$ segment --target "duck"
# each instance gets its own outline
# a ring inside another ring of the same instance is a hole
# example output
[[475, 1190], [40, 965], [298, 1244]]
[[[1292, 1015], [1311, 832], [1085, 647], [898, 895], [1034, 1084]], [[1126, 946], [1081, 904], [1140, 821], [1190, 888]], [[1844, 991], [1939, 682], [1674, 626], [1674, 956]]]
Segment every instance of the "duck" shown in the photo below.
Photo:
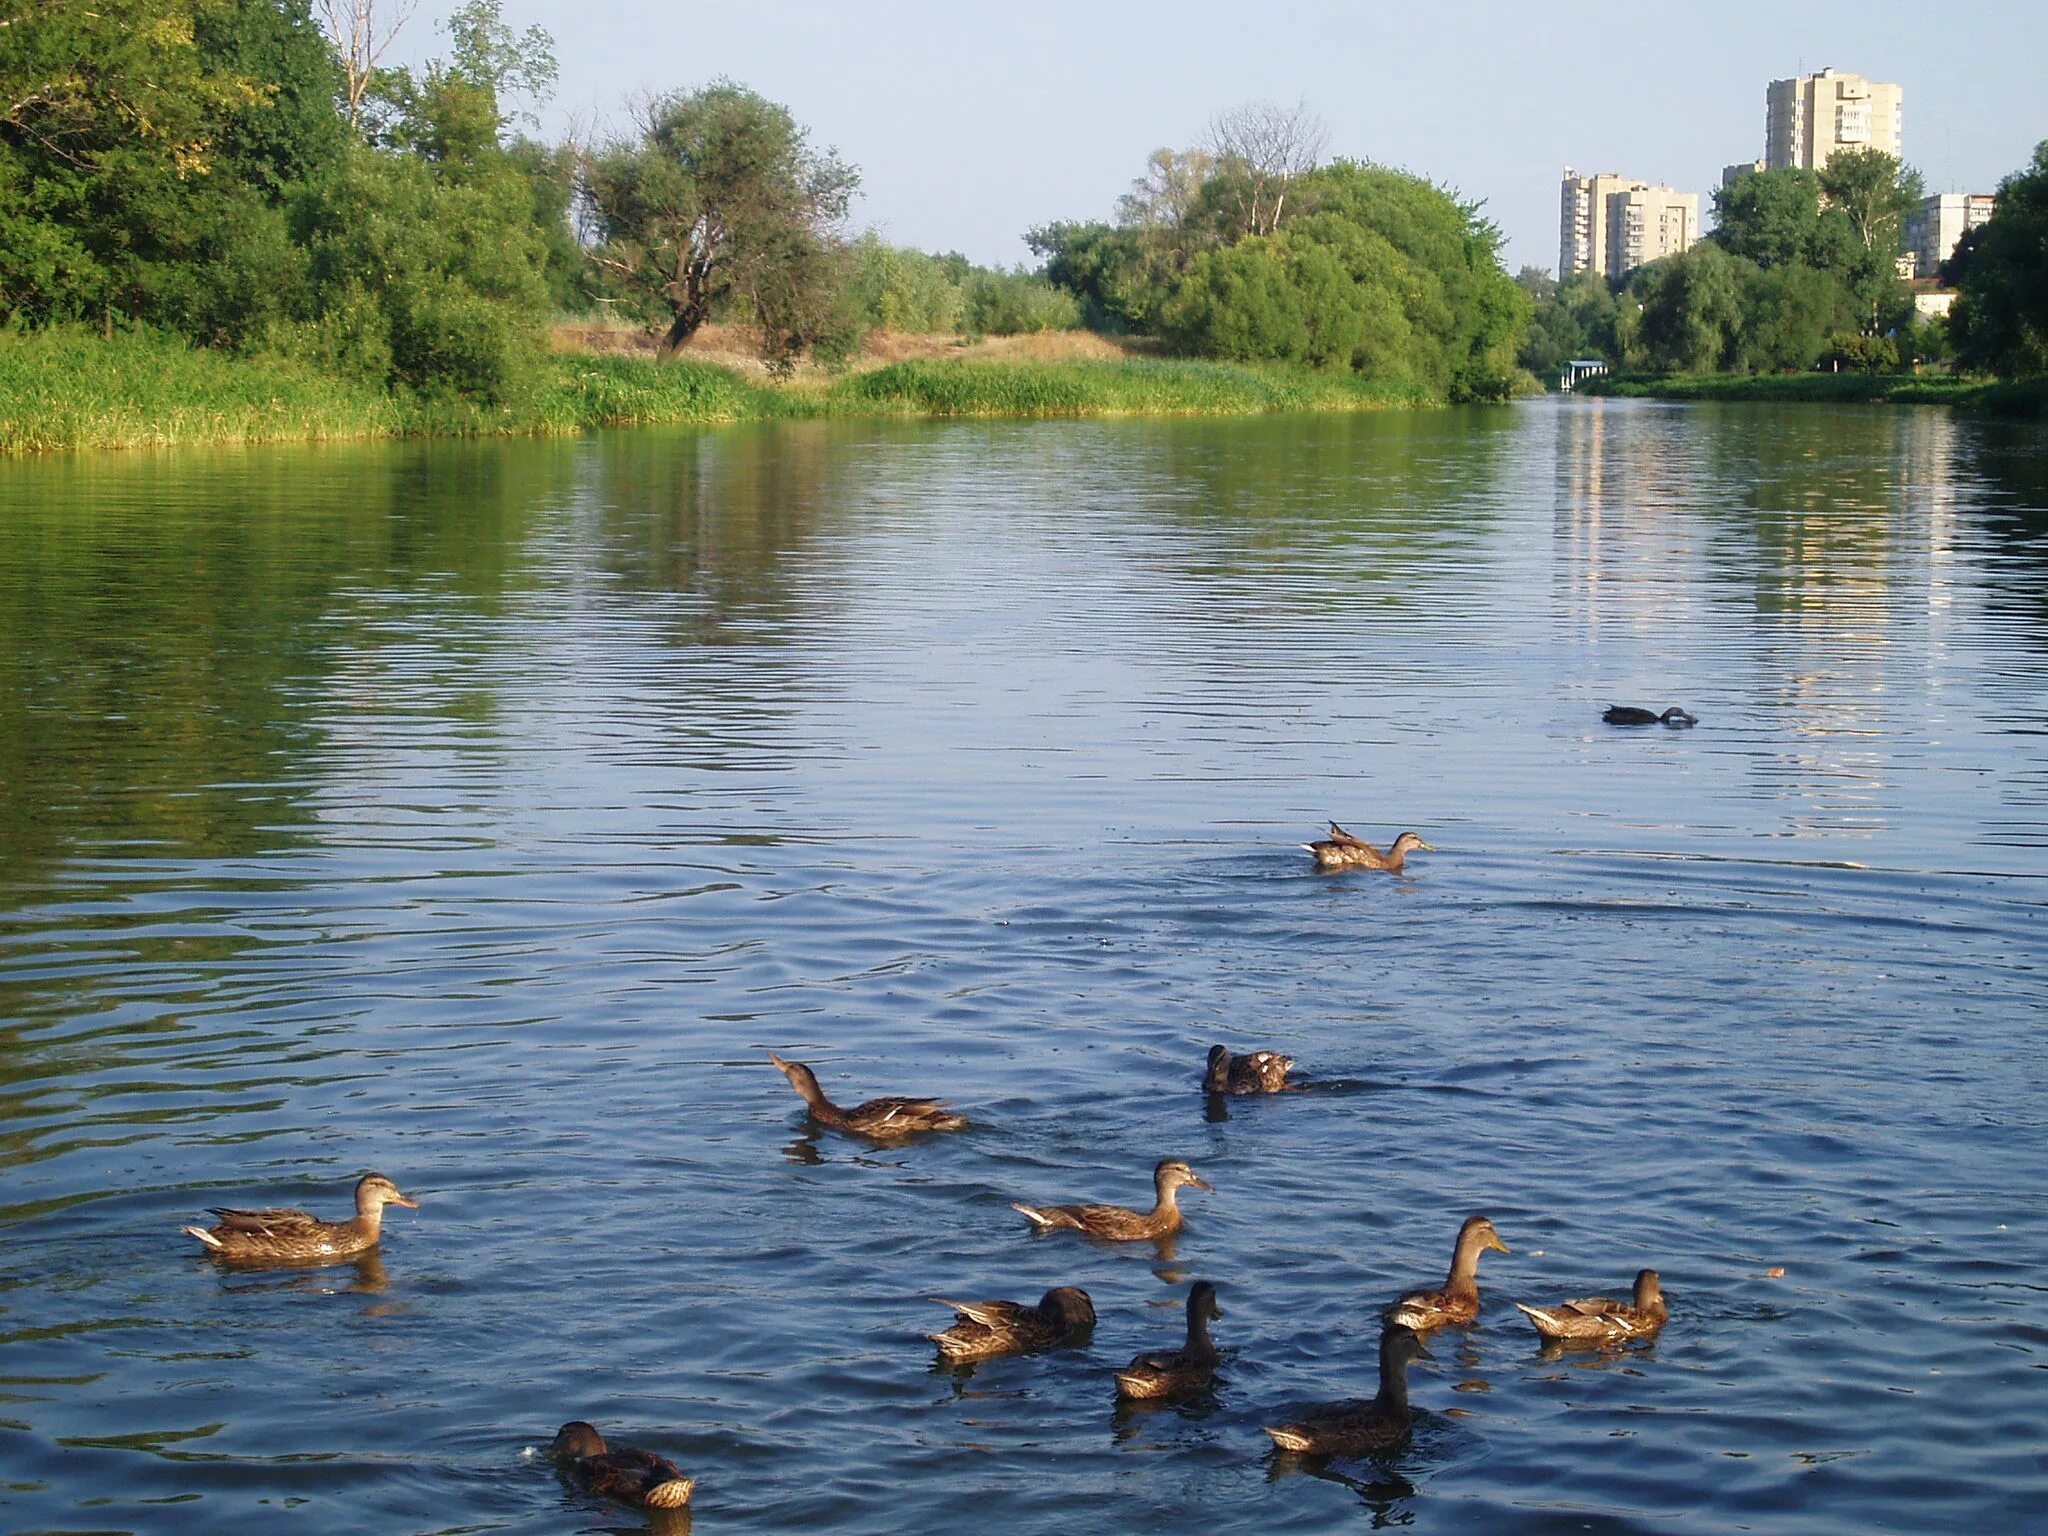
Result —
[[645, 1509], [674, 1510], [688, 1506], [696, 1479], [685, 1476], [673, 1462], [657, 1453], [625, 1445], [610, 1447], [591, 1423], [573, 1420], [560, 1428], [547, 1450], [547, 1456], [589, 1493]]
[[1412, 1411], [1408, 1400], [1407, 1369], [1414, 1359], [1433, 1359], [1415, 1330], [1391, 1324], [1382, 1331], [1379, 1355], [1380, 1383], [1375, 1398], [1318, 1405], [1306, 1409], [1294, 1422], [1264, 1428], [1280, 1450], [1300, 1454], [1331, 1456], [1369, 1455], [1399, 1447], [1407, 1438], [1412, 1427]]
[[1215, 1285], [1201, 1280], [1190, 1289], [1186, 1305], [1187, 1331], [1184, 1346], [1178, 1350], [1141, 1353], [1115, 1374], [1118, 1398], [1133, 1400], [1157, 1400], [1184, 1397], [1209, 1387], [1221, 1358], [1209, 1335], [1208, 1322], [1224, 1316], [1215, 1299]]
[[1025, 1215], [1038, 1230], [1074, 1229], [1099, 1238], [1117, 1241], [1157, 1239], [1178, 1231], [1183, 1219], [1176, 1200], [1178, 1189], [1189, 1186], [1207, 1191], [1214, 1188], [1181, 1159], [1167, 1158], [1157, 1163], [1154, 1173], [1156, 1204], [1148, 1214], [1111, 1205], [1072, 1204], [1038, 1208], [1014, 1202], [1012, 1208]]
[[1302, 846], [1313, 855], [1318, 868], [1324, 870], [1367, 869], [1393, 873], [1401, 873], [1407, 855], [1413, 850], [1438, 851], [1414, 831], [1402, 831], [1386, 853], [1356, 837], [1333, 821], [1329, 823], [1330, 837]]
[[1210, 1050], [1201, 1089], [1210, 1094], [1226, 1093], [1244, 1095], [1281, 1092], [1287, 1089], [1286, 1077], [1296, 1064], [1293, 1058], [1275, 1051], [1261, 1050], [1234, 1056], [1225, 1046], [1218, 1044]]
[[1661, 1291], [1660, 1277], [1655, 1270], [1643, 1269], [1636, 1276], [1631, 1302], [1621, 1303], [1604, 1298], [1574, 1299], [1543, 1308], [1514, 1303], [1529, 1318], [1539, 1334], [1546, 1340], [1610, 1343], [1653, 1336], [1667, 1320], [1668, 1310]]
[[824, 1093], [812, 1069], [801, 1062], [786, 1061], [771, 1052], [770, 1059], [808, 1104], [811, 1118], [825, 1127], [880, 1141], [894, 1141], [930, 1132], [954, 1131], [967, 1127], [966, 1118], [947, 1110], [940, 1101], [928, 1098], [890, 1097], [871, 1099], [847, 1110], [837, 1106]]
[[1049, 1289], [1035, 1306], [1006, 1300], [963, 1302], [935, 1297], [931, 1299], [957, 1313], [957, 1322], [945, 1331], [929, 1336], [945, 1361], [962, 1363], [1056, 1348], [1079, 1342], [1093, 1329], [1097, 1319], [1090, 1295], [1078, 1287], [1064, 1286]]
[[1414, 1291], [1403, 1296], [1386, 1310], [1384, 1321], [1418, 1331], [1431, 1330], [1444, 1325], [1468, 1323], [1478, 1314], [1480, 1299], [1475, 1277], [1480, 1256], [1485, 1250], [1511, 1252], [1487, 1217], [1476, 1215], [1467, 1219], [1460, 1228], [1446, 1285], [1439, 1289]]
[[213, 1256], [232, 1260], [296, 1263], [346, 1258], [376, 1247], [380, 1240], [383, 1209], [389, 1204], [417, 1210], [419, 1202], [403, 1194], [390, 1178], [375, 1172], [367, 1174], [355, 1185], [355, 1216], [341, 1221], [320, 1220], [297, 1208], [238, 1209], [210, 1208], [218, 1223], [210, 1228], [187, 1226], [180, 1230], [202, 1242]]
[[1646, 726], [1660, 723], [1673, 728], [1690, 727], [1697, 724], [1697, 718], [1682, 708], [1673, 706], [1659, 713], [1640, 706], [1608, 706], [1602, 717], [1606, 724], [1622, 726]]

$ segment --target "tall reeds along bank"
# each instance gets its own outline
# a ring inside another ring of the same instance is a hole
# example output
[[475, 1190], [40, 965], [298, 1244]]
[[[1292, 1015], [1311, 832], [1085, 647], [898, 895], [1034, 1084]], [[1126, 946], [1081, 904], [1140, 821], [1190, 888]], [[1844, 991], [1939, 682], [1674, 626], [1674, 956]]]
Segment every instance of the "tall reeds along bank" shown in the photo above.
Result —
[[915, 361], [896, 364], [840, 380], [826, 393], [826, 404], [834, 415], [883, 411], [926, 416], [1044, 417], [1161, 414], [1247, 414], [1291, 410], [1356, 410], [1437, 403], [1423, 387], [1411, 384], [1380, 385], [1348, 375], [1188, 361], [1138, 360], [1118, 363], [996, 363]]
[[190, 443], [249, 443], [374, 437], [404, 430], [406, 413], [400, 401], [384, 390], [279, 359], [256, 359], [192, 347], [183, 341], [151, 332], [119, 333], [107, 340], [78, 326], [36, 331], [0, 330], [0, 451], [13, 452], [100, 447], [125, 448]]

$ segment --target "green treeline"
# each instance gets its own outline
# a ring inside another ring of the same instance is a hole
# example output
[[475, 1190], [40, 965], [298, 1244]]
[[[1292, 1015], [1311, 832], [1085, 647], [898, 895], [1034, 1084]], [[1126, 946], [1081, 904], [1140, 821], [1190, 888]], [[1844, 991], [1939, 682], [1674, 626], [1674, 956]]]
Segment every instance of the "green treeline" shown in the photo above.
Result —
[[[865, 385], [807, 384], [794, 411], [919, 400], [929, 409], [1146, 409], [1240, 408], [1504, 397], [1528, 303], [1498, 265], [1498, 234], [1475, 209], [1415, 176], [1321, 157], [1322, 129], [1305, 113], [1253, 107], [1218, 119], [1210, 149], [1162, 154], [1112, 224], [1057, 224], [1032, 234], [1044, 268], [999, 270], [846, 232], [860, 171], [816, 142], [788, 109], [726, 79], [649, 98], [613, 136], [586, 145], [547, 144], [522, 128], [557, 79], [550, 37], [506, 25], [496, 0], [465, 0], [441, 26], [441, 56], [417, 69], [381, 65], [394, 11], [363, 0], [325, 7], [331, 38], [306, 0], [19, 0], [0, 15], [0, 413], [8, 443], [134, 441], [429, 430], [546, 430], [583, 420], [695, 418], [644, 379], [637, 405], [614, 399], [627, 372], [567, 362], [549, 348], [551, 324], [583, 315], [640, 323], [670, 358], [708, 323], [742, 328], [776, 376], [807, 359], [841, 369], [876, 330], [967, 338], [1092, 328], [1146, 340], [1144, 362], [1069, 363], [1057, 386], [1043, 364], [1000, 389], [982, 372], [942, 387], [928, 370]], [[1253, 369], [1173, 373], [1159, 353]], [[761, 415], [761, 390], [735, 378], [719, 388]], [[1276, 383], [1288, 369], [1310, 369], [1335, 383]]]
[[[2048, 144], [2042, 145], [2027, 168], [2004, 180], [1993, 219], [1968, 234], [1941, 274], [1959, 293], [1950, 318], [1921, 316], [1895, 266], [1904, 216], [1922, 191], [1919, 176], [1882, 151], [1837, 154], [1821, 172], [1792, 169], [1748, 173], [1714, 195], [1716, 230], [1687, 252], [1640, 267], [1618, 287], [1589, 272], [1556, 282], [1529, 268], [1517, 278], [1535, 306], [1519, 355], [1523, 367], [1550, 376], [1569, 358], [1600, 357], [1625, 370], [1680, 375], [1797, 374], [1824, 367], [1880, 376], [1932, 361], [2013, 381], [2048, 373]], [[1868, 398], [1923, 398], [1893, 388]]]

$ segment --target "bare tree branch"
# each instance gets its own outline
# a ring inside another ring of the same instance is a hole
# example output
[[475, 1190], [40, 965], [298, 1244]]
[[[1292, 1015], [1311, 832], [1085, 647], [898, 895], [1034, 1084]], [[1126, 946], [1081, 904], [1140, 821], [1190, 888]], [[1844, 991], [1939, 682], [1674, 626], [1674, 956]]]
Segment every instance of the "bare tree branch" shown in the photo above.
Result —
[[378, 17], [378, 0], [318, 0], [319, 12], [344, 70], [347, 118], [351, 131], [358, 127], [362, 100], [390, 43], [418, 9], [419, 0], [386, 0], [387, 8], [382, 18]]
[[1289, 185], [1318, 166], [1329, 141], [1329, 126], [1309, 108], [1305, 97], [1289, 109], [1268, 101], [1250, 103], [1218, 114], [1209, 124], [1207, 146], [1220, 166], [1243, 177], [1245, 185], [1239, 200], [1247, 234], [1271, 234], [1278, 228]]

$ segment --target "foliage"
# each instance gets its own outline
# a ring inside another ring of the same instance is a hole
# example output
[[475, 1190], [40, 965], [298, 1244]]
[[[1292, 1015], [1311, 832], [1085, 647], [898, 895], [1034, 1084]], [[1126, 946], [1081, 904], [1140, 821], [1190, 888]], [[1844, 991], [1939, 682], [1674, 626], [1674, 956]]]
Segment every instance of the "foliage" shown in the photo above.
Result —
[[591, 151], [582, 161], [584, 208], [601, 242], [594, 259], [632, 310], [665, 326], [664, 351], [673, 352], [726, 302], [742, 308], [761, 329], [770, 356], [785, 357], [802, 350], [841, 316], [832, 279], [838, 273], [836, 228], [845, 214], [859, 174], [830, 151], [813, 150], [787, 110], [728, 80], [698, 90], [657, 98], [644, 106], [638, 136]]
[[1053, 285], [1046, 278], [1020, 268], [1009, 271], [975, 267], [967, 272], [962, 287], [961, 329], [968, 335], [1015, 335], [1078, 329], [1081, 322], [1081, 307], [1073, 295]]
[[1518, 364], [1545, 379], [1557, 375], [1567, 360], [1592, 357], [1617, 364], [1623, 355], [1618, 333], [1620, 305], [1604, 277], [1590, 271], [1578, 272], [1558, 284], [1540, 269], [1524, 268], [1515, 280], [1531, 300], [1534, 311], [1517, 354]]
[[914, 334], [950, 333], [959, 329], [965, 298], [947, 260], [887, 244], [871, 231], [856, 241], [851, 249], [848, 270], [849, 294], [865, 327]]
[[1960, 294], [1950, 322], [1958, 361], [1966, 366], [1986, 369], [2010, 380], [2048, 375], [2048, 140], [2036, 148], [2028, 166], [2001, 181], [1994, 217], [1976, 230], [1954, 264]]
[[1424, 391], [1293, 371], [1256, 370], [1226, 364], [1146, 360], [1121, 363], [1016, 364], [957, 361], [902, 363], [852, 376], [832, 386], [826, 405], [836, 413], [892, 409], [921, 416], [1081, 416], [1135, 414], [1240, 414], [1299, 409], [1362, 409], [1426, 403]]

